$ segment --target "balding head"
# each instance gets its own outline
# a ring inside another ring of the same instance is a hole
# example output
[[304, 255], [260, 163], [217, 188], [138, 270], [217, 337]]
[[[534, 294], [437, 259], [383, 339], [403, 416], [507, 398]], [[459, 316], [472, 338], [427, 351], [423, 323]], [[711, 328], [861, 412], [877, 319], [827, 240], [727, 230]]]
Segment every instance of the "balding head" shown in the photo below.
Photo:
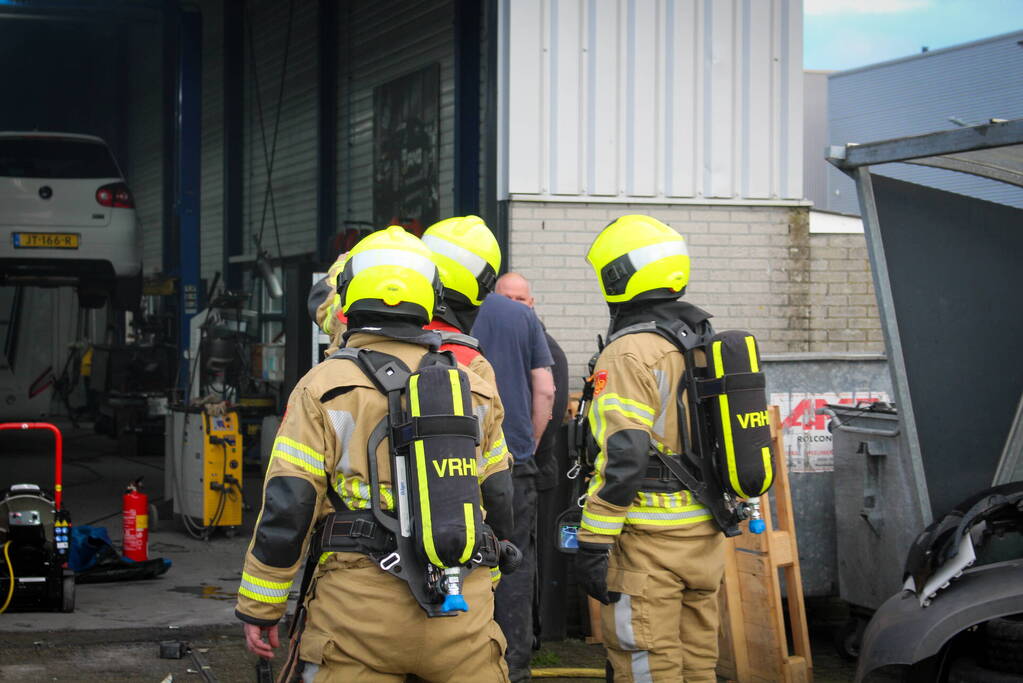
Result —
[[495, 292], [513, 300], [518, 301], [532, 308], [534, 304], [534, 299], [531, 293], [531, 288], [529, 282], [520, 274], [514, 272], [510, 272], [501, 276], [497, 281], [495, 288]]

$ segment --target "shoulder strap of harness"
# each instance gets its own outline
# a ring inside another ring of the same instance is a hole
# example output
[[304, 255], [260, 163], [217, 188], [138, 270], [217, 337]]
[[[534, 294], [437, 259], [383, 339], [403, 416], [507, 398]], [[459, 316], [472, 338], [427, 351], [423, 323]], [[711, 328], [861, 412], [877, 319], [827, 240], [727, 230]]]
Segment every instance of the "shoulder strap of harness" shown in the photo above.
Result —
[[653, 321], [637, 323], [618, 330], [609, 336], [607, 344], [630, 334], [641, 333], [655, 333], [675, 345], [681, 352], [686, 353], [699, 346], [703, 346], [714, 332], [708, 319], [701, 322], [699, 331], [694, 330], [686, 321], [679, 319], [669, 322]]
[[481, 353], [481, 346], [478, 339], [470, 335], [458, 332], [454, 332], [443, 330], [438, 330], [443, 344], [456, 344], [470, 348]]

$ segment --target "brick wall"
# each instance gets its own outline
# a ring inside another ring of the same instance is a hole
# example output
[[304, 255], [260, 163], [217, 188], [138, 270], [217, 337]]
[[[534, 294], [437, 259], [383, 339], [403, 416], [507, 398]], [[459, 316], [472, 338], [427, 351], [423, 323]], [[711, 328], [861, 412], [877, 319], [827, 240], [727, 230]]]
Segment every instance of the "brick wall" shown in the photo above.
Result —
[[515, 201], [510, 206], [510, 268], [524, 275], [532, 284], [538, 313], [568, 355], [573, 390], [579, 388], [586, 362], [595, 349], [595, 336], [606, 332], [608, 315], [594, 275], [584, 256], [595, 235], [614, 218], [627, 213], [648, 213], [676, 228], [686, 237], [692, 259], [692, 275], [685, 299], [714, 313], [717, 329], [739, 328], [751, 331], [760, 339], [762, 353], [822, 351], [878, 351], [882, 347], [863, 235], [809, 235], [807, 208], [730, 206], [589, 204]]
[[810, 257], [810, 311], [811, 351], [824, 351], [884, 352], [884, 344], [864, 235], [860, 234], [813, 234], [811, 238]]

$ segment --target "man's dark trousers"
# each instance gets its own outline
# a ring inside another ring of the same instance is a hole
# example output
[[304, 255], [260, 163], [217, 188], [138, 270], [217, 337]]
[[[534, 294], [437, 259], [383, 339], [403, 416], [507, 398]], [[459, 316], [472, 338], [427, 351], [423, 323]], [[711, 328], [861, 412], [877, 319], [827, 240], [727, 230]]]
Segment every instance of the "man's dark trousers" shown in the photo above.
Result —
[[537, 511], [536, 466], [531, 458], [526, 461], [514, 463], [514, 507], [515, 523], [512, 541], [522, 552], [523, 558], [521, 566], [512, 575], [503, 575], [497, 589], [495, 597], [495, 617], [507, 640], [506, 660], [509, 666], [512, 683], [530, 680], [530, 664], [533, 646], [533, 606], [536, 575], [536, 517]]

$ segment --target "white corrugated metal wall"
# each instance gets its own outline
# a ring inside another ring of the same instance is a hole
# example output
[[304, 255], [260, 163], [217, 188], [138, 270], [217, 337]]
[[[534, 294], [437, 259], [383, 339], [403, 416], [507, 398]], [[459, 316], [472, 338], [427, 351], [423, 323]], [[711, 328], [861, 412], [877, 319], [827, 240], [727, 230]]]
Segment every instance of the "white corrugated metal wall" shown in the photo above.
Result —
[[828, 72], [818, 71], [809, 71], [804, 73], [804, 136], [803, 171], [805, 198], [813, 202], [817, 209], [827, 209], [827, 166], [825, 149], [828, 145], [827, 94], [827, 80]]
[[802, 17], [800, 0], [503, 0], [503, 149], [507, 175], [501, 186], [514, 198], [601, 201], [688, 199], [703, 202], [719, 199], [797, 200], [802, 198]]
[[129, 51], [131, 58], [129, 67], [130, 95], [128, 106], [128, 159], [120, 161], [135, 199], [137, 214], [143, 229], [143, 268], [146, 273], [162, 270], [163, 233], [163, 127], [164, 87], [162, 81], [162, 26], [158, 23], [137, 25], [130, 36]]
[[[261, 246], [274, 257], [306, 253], [314, 251], [317, 214], [316, 191], [317, 169], [317, 4], [306, 0], [257, 0], [247, 3], [244, 54], [245, 61], [243, 195], [244, 254], [254, 252], [253, 236], [262, 235]], [[272, 153], [273, 157], [273, 204], [269, 200], [267, 189], [267, 159]], [[290, 42], [288, 36], [289, 11], [293, 8]], [[279, 114], [275, 153], [271, 148]], [[283, 96], [280, 95], [282, 71], [284, 75]]]
[[223, 83], [224, 57], [223, 0], [206, 0], [201, 4], [203, 24], [201, 182], [200, 219], [200, 277], [208, 279], [215, 273], [223, 270], [223, 254], [224, 158], [223, 154], [224, 136], [224, 100]]
[[440, 103], [439, 212], [441, 216], [450, 215], [453, 209], [454, 153], [453, 141], [454, 95], [453, 9], [451, 2], [396, 0], [361, 0], [344, 4], [339, 13], [338, 172], [337, 214], [339, 221], [371, 221], [373, 217], [373, 92], [375, 87], [436, 62], [440, 64]]

